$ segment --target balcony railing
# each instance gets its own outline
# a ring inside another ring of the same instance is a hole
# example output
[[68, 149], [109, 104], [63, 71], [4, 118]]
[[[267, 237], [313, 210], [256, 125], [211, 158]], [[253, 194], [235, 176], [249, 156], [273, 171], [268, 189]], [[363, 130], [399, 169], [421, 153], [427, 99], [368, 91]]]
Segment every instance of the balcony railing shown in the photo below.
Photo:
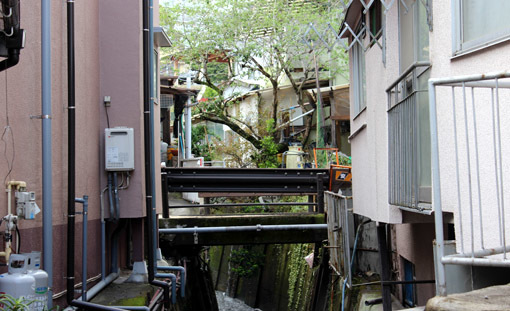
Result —
[[426, 85], [423, 81], [428, 73], [427, 69], [431, 66], [428, 62], [417, 62], [411, 66], [386, 90], [388, 97], [388, 140], [389, 178], [389, 203], [405, 209], [422, 210], [430, 209], [430, 205], [422, 204], [429, 202], [430, 190], [423, 182], [423, 174], [429, 174], [429, 165], [425, 165], [427, 170], [423, 170], [423, 162], [429, 159], [427, 144], [429, 145], [428, 136], [423, 134], [423, 124], [428, 124], [428, 115], [424, 116], [420, 111], [420, 105], [424, 104], [423, 95], [427, 93]]
[[[429, 80], [430, 117], [432, 152], [433, 202], [436, 232], [436, 286], [439, 295], [446, 295], [446, 284], [445, 265], [450, 264], [510, 267], [509, 222], [510, 215], [504, 208], [510, 196], [504, 189], [505, 183], [510, 177], [509, 163], [510, 137], [508, 124], [503, 121], [510, 117], [510, 71], [502, 73], [445, 78]], [[454, 213], [456, 253], [451, 255], [445, 255], [445, 241], [443, 215], [444, 211]]]

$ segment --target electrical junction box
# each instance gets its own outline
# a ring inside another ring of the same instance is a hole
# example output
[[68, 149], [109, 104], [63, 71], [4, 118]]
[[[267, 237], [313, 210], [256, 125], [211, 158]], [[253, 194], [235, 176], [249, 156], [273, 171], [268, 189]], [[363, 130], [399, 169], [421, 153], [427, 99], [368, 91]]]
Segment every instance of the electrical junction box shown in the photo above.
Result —
[[133, 128], [119, 127], [114, 128], [105, 128], [105, 169], [108, 171], [130, 171], [134, 170], [134, 132]]

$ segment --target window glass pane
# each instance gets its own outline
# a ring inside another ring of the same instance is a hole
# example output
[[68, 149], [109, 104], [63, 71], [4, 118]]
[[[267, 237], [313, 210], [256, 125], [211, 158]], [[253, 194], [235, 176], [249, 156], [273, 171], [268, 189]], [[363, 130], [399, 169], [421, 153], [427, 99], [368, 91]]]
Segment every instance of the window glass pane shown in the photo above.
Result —
[[418, 34], [418, 60], [425, 61], [429, 60], [429, 29], [427, 21], [427, 12], [425, 7], [421, 1], [418, 1], [419, 5], [418, 6], [418, 17], [419, 21], [417, 26]]
[[[414, 8], [415, 0], [405, 0], [403, 1], [399, 1], [399, 11], [400, 23], [399, 27], [400, 33], [400, 72], [402, 72], [410, 66], [415, 61], [414, 46], [415, 46], [414, 41], [413, 29], [414, 21]], [[403, 3], [403, 2], [405, 3], [405, 7]]]
[[463, 43], [483, 38], [484, 37], [491, 37], [494, 39], [508, 33], [510, 30], [510, 23], [508, 23], [508, 14], [510, 11], [510, 1], [506, 0], [486, 0], [482, 1], [478, 0], [462, 0], [461, 4], [462, 10], [462, 26], [463, 34], [462, 41]]
[[357, 114], [366, 107], [366, 99], [365, 95], [366, 90], [365, 67], [365, 63], [364, 52], [363, 47], [358, 44], [355, 44], [352, 49], [353, 63], [353, 73], [354, 93], [353, 91], [355, 97], [354, 102], [355, 104], [354, 109], [354, 113]]
[[406, 70], [409, 66], [417, 61], [425, 61], [429, 60], [429, 29], [427, 21], [427, 11], [422, 1], [410, 0], [399, 1], [399, 20], [400, 42], [400, 72]]

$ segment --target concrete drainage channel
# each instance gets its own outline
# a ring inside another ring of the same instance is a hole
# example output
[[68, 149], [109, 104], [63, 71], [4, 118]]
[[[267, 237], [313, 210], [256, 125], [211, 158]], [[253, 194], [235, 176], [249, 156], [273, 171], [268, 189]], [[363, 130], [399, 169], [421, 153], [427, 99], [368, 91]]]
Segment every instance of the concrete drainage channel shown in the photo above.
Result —
[[224, 311], [263, 311], [260, 309], [256, 308], [252, 308], [241, 301], [241, 300], [229, 297], [223, 292], [219, 291], [216, 291], [216, 296], [218, 304], [219, 310]]

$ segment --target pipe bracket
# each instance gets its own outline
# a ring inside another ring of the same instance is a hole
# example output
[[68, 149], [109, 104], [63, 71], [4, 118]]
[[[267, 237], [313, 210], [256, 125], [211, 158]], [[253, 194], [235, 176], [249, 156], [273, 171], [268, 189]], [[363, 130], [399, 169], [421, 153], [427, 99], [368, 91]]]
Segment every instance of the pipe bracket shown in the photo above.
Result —
[[51, 115], [30, 115], [30, 119], [52, 119]]
[[198, 228], [197, 226], [193, 227], [195, 228], [195, 232], [193, 233], [194, 239], [194, 244], [198, 244], [198, 232], [196, 230]]

